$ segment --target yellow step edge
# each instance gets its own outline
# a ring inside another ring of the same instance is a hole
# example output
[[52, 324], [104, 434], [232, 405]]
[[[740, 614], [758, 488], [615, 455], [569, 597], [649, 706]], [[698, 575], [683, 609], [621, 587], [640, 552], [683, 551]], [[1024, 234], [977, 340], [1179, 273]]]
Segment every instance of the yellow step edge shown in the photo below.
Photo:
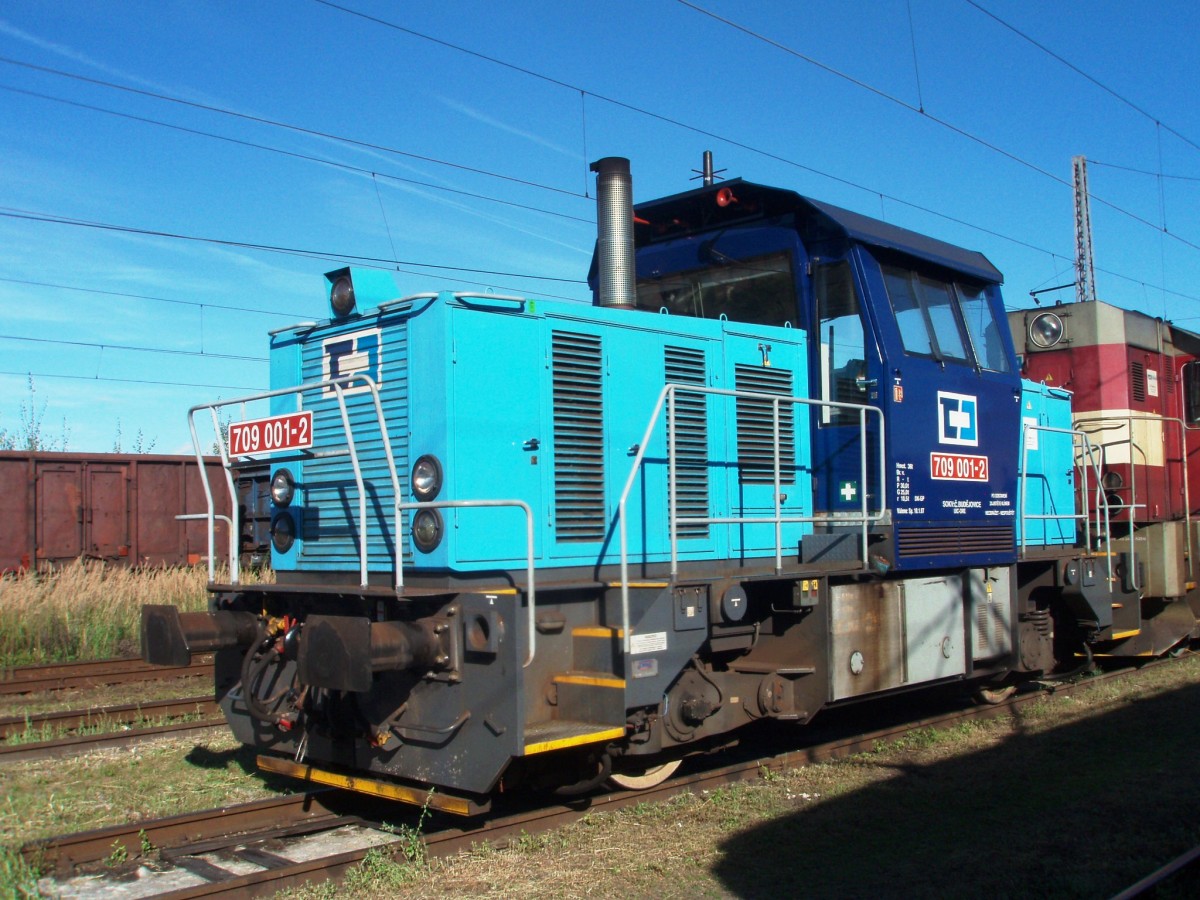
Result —
[[423, 789], [323, 770], [282, 758], [259, 755], [257, 759], [257, 766], [261, 770], [296, 778], [301, 780], [420, 806], [465, 816], [479, 812], [480, 808], [467, 799]]
[[582, 637], [612, 638], [614, 637], [619, 638], [623, 637], [623, 629], [619, 628], [612, 628], [601, 626], [586, 626], [572, 629], [572, 635]]
[[553, 677], [554, 683], [587, 685], [592, 686], [623, 689], [626, 685], [625, 680], [620, 678], [581, 674], [563, 674]]
[[1139, 635], [1142, 629], [1137, 629], [1120, 632], [1114, 632], [1110, 639], [1113, 640], [1120, 640]]
[[626, 732], [625, 727], [621, 726], [581, 735], [554, 739], [526, 745], [524, 752], [527, 756], [580, 745], [623, 738]]

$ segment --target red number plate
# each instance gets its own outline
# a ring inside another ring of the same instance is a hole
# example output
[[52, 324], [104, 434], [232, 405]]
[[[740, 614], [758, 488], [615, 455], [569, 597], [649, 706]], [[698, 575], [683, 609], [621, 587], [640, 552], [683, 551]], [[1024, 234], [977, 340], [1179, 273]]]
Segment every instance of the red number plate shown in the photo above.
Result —
[[245, 456], [289, 450], [306, 449], [312, 447], [312, 411], [308, 411], [230, 424], [228, 434], [230, 456]]
[[931, 457], [931, 478], [942, 480], [955, 480], [985, 482], [988, 480], [988, 457], [958, 454], [932, 452]]

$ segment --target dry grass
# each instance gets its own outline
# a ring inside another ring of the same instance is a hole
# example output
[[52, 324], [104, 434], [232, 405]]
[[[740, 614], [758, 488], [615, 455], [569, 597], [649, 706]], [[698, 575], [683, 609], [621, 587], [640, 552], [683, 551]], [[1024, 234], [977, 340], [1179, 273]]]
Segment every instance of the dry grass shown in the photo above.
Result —
[[[175, 604], [186, 610], [203, 610], [207, 604], [205, 567], [128, 569], [95, 562], [78, 561], [58, 568], [0, 576], [0, 667], [45, 662], [103, 658], [136, 654], [142, 604]], [[242, 580], [249, 581], [257, 576], [249, 571]], [[217, 581], [227, 577], [218, 572]]]

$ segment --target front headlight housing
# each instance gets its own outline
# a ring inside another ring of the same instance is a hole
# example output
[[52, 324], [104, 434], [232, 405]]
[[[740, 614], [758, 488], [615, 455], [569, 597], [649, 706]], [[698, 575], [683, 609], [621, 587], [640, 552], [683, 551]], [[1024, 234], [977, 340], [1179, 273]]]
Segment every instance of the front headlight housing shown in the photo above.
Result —
[[271, 530], [271, 537], [272, 545], [278, 553], [287, 553], [294, 545], [296, 534], [295, 522], [290, 513], [281, 511], [272, 521]]
[[356, 300], [352, 280], [348, 272], [337, 277], [331, 288], [330, 297], [331, 307], [335, 318], [342, 318], [350, 315], [355, 310]]
[[430, 454], [425, 454], [418, 458], [412, 467], [411, 478], [411, 485], [414, 496], [421, 502], [428, 502], [436, 498], [442, 486], [443, 472], [440, 462], [436, 457]]
[[281, 468], [273, 474], [270, 484], [270, 492], [273, 503], [279, 507], [286, 507], [290, 505], [294, 497], [295, 491], [295, 481], [289, 469]]
[[435, 509], [422, 509], [417, 511], [413, 518], [412, 531], [413, 541], [418, 549], [426, 553], [432, 552], [440, 543], [444, 532], [444, 524], [441, 514]]
[[1034, 345], [1043, 349], [1047, 349], [1056, 345], [1062, 340], [1064, 333], [1064, 324], [1058, 315], [1048, 312], [1043, 312], [1034, 317], [1029, 326], [1029, 338]]

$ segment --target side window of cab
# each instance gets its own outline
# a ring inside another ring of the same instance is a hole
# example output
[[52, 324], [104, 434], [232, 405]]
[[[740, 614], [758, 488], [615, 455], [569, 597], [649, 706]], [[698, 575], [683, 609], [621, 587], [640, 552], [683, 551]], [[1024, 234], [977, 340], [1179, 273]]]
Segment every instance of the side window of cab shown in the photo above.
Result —
[[1183, 390], [1183, 416], [1186, 427], [1200, 427], [1200, 361], [1193, 361], [1184, 365], [1181, 370]]
[[[813, 281], [819, 337], [819, 370], [822, 401], [861, 404], [865, 403], [867, 371], [864, 329], [860, 312], [860, 301], [848, 260], [816, 263], [813, 268]], [[859, 414], [857, 410], [823, 406], [821, 416], [822, 424], [859, 424]]]

